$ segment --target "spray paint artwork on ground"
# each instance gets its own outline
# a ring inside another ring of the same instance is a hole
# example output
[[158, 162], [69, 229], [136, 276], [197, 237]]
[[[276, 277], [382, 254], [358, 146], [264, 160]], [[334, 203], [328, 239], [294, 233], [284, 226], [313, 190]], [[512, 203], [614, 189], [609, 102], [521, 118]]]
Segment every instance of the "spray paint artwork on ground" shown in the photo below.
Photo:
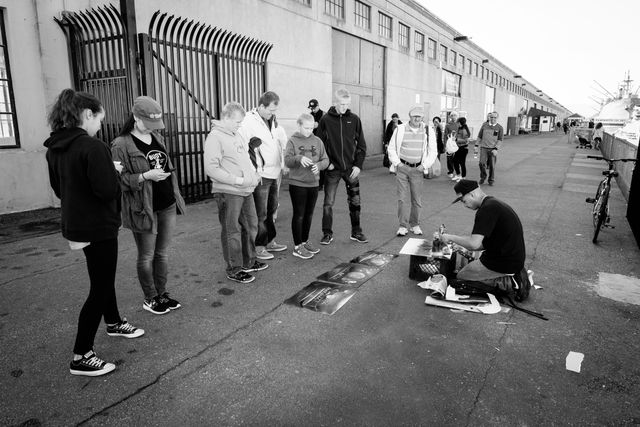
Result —
[[353, 259], [348, 263], [341, 263], [331, 270], [324, 273], [317, 277], [317, 279], [284, 302], [325, 314], [332, 315], [344, 305], [366, 281], [380, 272], [384, 266], [393, 260], [398, 255], [373, 251], [369, 251]]

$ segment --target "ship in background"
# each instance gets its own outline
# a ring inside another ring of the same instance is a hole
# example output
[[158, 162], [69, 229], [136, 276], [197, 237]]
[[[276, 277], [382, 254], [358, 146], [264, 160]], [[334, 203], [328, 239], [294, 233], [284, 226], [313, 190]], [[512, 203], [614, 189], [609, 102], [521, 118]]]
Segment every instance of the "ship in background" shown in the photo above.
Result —
[[[634, 92], [631, 85], [632, 81], [630, 77], [630, 72], [627, 71], [626, 77], [621, 83], [618, 88], [617, 95], [613, 95], [607, 91], [611, 97], [602, 101], [602, 106], [599, 113], [592, 118], [595, 123], [602, 123], [607, 133], [619, 135], [630, 122], [640, 119], [634, 116], [634, 107], [638, 106], [640, 109], [640, 98], [637, 94], [639, 87]], [[637, 144], [637, 138], [635, 143]]]

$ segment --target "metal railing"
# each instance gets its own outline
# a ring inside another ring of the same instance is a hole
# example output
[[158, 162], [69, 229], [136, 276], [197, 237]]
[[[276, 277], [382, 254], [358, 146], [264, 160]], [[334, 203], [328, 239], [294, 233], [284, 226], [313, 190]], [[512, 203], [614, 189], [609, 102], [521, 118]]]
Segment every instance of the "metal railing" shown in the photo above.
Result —
[[[604, 133], [600, 150], [605, 157], [610, 158], [637, 158], [638, 146], [632, 144], [626, 140], [621, 139], [607, 133]], [[620, 174], [616, 178], [617, 183], [626, 200], [629, 201], [632, 177], [634, 169], [637, 166], [632, 162], [619, 162], [615, 164], [615, 169]], [[640, 189], [634, 189], [634, 191], [640, 191]]]
[[203, 158], [203, 145], [210, 128], [210, 121], [217, 116], [224, 103], [235, 100], [247, 108], [256, 104], [259, 97], [265, 90], [265, 70], [266, 58], [273, 45], [224, 30], [157, 11], [152, 17], [149, 26], [149, 35], [141, 34], [139, 38], [143, 64], [143, 90], [159, 102], [167, 114], [165, 136], [170, 154], [177, 168], [178, 178], [186, 201], [194, 201], [210, 195], [211, 185], [204, 171]]
[[69, 43], [69, 52], [75, 88], [95, 95], [102, 103], [106, 113], [100, 137], [107, 142], [113, 141], [128, 116], [132, 100], [131, 84], [127, 75], [128, 62], [126, 53], [127, 45], [124, 27], [120, 12], [111, 5], [81, 12], [62, 12], [62, 19], [54, 18], [65, 34]]

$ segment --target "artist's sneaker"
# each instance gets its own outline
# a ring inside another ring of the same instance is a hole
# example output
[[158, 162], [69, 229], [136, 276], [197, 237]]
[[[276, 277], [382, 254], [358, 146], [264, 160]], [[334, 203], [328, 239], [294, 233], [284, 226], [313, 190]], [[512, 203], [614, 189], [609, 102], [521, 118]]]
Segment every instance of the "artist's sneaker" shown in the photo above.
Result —
[[417, 225], [410, 228], [411, 232], [416, 235], [422, 235], [423, 233], [419, 225]]
[[333, 236], [330, 234], [324, 234], [321, 240], [320, 239], [320, 244], [325, 245], [329, 245], [333, 240]]
[[356, 232], [358, 233], [352, 233], [352, 235], [350, 237], [351, 240], [356, 241], [360, 243], [368, 243], [368, 240], [365, 235], [361, 232]]
[[269, 267], [269, 265], [256, 260], [252, 266], [248, 267], [243, 267], [241, 270], [242, 272], [247, 273], [265, 270]]
[[253, 282], [256, 278], [252, 275], [243, 271], [239, 271], [235, 273], [228, 273], [227, 276], [228, 279], [239, 283], [243, 283], [244, 284]]
[[292, 254], [297, 257], [303, 259], [308, 259], [313, 258], [314, 254], [308, 251], [303, 244], [294, 247]]
[[106, 362], [100, 358], [91, 350], [80, 359], [76, 361], [72, 361], [70, 364], [70, 372], [72, 375], [91, 376], [91, 377], [104, 375], [116, 369], [115, 364]]
[[157, 315], [167, 314], [170, 310], [170, 309], [166, 303], [159, 298], [159, 295], [150, 299], [146, 299], [143, 303], [143, 309]]
[[143, 329], [137, 328], [129, 323], [123, 317], [122, 321], [114, 325], [107, 325], [107, 334], [110, 336], [129, 338], [136, 338], [142, 336], [145, 332]]
[[408, 233], [408, 229], [406, 227], [400, 226], [397, 232], [397, 236], [406, 236]]
[[274, 255], [268, 252], [265, 248], [266, 247], [259, 247], [261, 248], [256, 247], [256, 258], [263, 260], [269, 260], [274, 258]]
[[265, 248], [267, 251], [272, 252], [279, 252], [284, 251], [287, 249], [287, 245], [279, 244], [274, 240], [273, 240], [267, 244]]
[[453, 178], [454, 174], [453, 173], [449, 173], [446, 175], [450, 178]]
[[315, 255], [316, 254], [320, 252], [320, 249], [316, 247], [310, 242], [308, 241], [303, 243], [304, 248], [309, 252]]
[[178, 301], [170, 297], [168, 292], [164, 292], [164, 293], [160, 295], [160, 298], [161, 302], [165, 303], [170, 310], [180, 309], [181, 305]]

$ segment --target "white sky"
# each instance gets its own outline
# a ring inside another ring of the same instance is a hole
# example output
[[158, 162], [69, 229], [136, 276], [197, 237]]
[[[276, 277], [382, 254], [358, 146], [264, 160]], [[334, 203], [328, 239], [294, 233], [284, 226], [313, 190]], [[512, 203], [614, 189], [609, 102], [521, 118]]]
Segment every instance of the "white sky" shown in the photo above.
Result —
[[568, 109], [587, 117], [595, 115], [599, 110], [599, 103], [589, 98], [603, 99], [604, 91], [594, 80], [614, 94], [627, 71], [630, 71], [633, 91], [640, 87], [640, 51], [638, 43], [640, 36], [640, 0], [608, 0], [604, 1], [584, 0], [432, 0], [416, 0], [460, 33], [469, 37], [478, 45]]

